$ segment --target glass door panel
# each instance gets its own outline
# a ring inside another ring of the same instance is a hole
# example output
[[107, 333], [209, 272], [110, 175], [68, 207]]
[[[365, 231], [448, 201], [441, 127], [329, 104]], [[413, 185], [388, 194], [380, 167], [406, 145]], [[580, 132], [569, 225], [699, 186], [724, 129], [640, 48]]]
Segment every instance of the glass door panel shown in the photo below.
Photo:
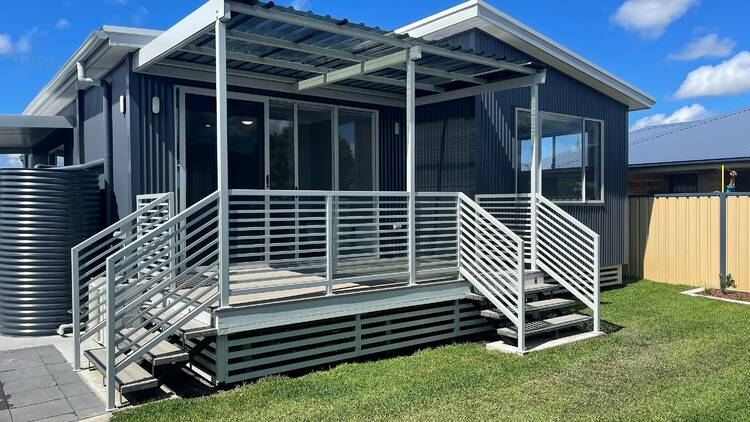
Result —
[[373, 137], [373, 115], [369, 112], [352, 111], [340, 109], [338, 117], [339, 175], [339, 190], [346, 190], [369, 191], [374, 189], [374, 181], [373, 156], [374, 152]]
[[294, 104], [271, 103], [269, 108], [269, 147], [270, 189], [285, 190], [295, 189], [296, 185], [296, 173], [294, 134]]
[[297, 127], [298, 133], [298, 156], [299, 188], [305, 190], [332, 190], [333, 184], [332, 124], [332, 110], [299, 106]]
[[[185, 147], [186, 205], [190, 206], [217, 189], [216, 152], [216, 99], [211, 96], [188, 94], [185, 97]], [[229, 188], [240, 189], [262, 189], [264, 185], [264, 103], [229, 98], [228, 103], [228, 142], [229, 156], [228, 169], [229, 177], [228, 182]]]

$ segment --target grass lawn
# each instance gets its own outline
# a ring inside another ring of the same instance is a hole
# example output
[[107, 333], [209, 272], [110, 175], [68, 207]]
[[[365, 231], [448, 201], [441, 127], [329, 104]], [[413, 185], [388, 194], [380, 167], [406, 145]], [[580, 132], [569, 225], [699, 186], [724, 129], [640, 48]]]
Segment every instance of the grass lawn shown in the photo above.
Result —
[[679, 295], [685, 288], [642, 281], [602, 294], [602, 314], [607, 326], [623, 328], [604, 337], [522, 357], [486, 352], [481, 344], [458, 344], [424, 350], [408, 356], [365, 363], [347, 364], [294, 379], [272, 378], [209, 397], [189, 400], [167, 400], [116, 413], [112, 421], [220, 420], [225, 421], [280, 420], [444, 420], [457, 422], [467, 420], [583, 420], [750, 421], [750, 307]]

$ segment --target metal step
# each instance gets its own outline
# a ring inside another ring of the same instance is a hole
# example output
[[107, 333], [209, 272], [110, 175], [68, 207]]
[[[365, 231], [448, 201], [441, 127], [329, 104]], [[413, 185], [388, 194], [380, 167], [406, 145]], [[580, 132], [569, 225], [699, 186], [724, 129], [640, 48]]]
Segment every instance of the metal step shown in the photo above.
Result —
[[[526, 337], [561, 329], [572, 327], [591, 321], [593, 317], [580, 314], [570, 314], [568, 315], [559, 316], [537, 321], [526, 323]], [[517, 338], [517, 328], [515, 327], [507, 327], [496, 330], [498, 334], [505, 337]]]
[[579, 303], [574, 300], [561, 298], [553, 298], [539, 301], [529, 302], [526, 303], [526, 312], [537, 312], [553, 310], [573, 306]]
[[[169, 365], [188, 361], [189, 354], [176, 345], [165, 340], [160, 342], [155, 346], [144, 353], [142, 359], [148, 362], [154, 367], [165, 365]], [[143, 329], [123, 329], [119, 337], [126, 336], [130, 339], [135, 339], [141, 337], [148, 332]], [[161, 333], [158, 331], [147, 335], [136, 343], [136, 347], [142, 347]]]
[[[526, 311], [527, 313], [548, 311], [573, 306], [577, 304], [575, 300], [559, 298], [550, 299], [532, 302], [528, 302], [526, 305]], [[499, 320], [505, 319], [505, 315], [501, 312], [494, 309], [482, 310], [480, 313], [482, 317]]]
[[[152, 389], [158, 387], [158, 380], [147, 371], [136, 363], [132, 363], [115, 375], [115, 388], [122, 394], [126, 394], [131, 392]], [[84, 355], [91, 365], [103, 375], [101, 376], [106, 376], [106, 366], [107, 354], [104, 348], [85, 350]], [[127, 356], [122, 355], [117, 358], [117, 362], [123, 361]]]
[[[538, 283], [534, 284], [530, 284], [525, 286], [525, 291], [527, 295], [538, 294], [555, 291], [561, 288], [558, 284], [552, 283]], [[471, 292], [465, 294], [465, 299], [480, 302], [485, 301], [485, 297], [480, 294]]]
[[[186, 340], [195, 338], [215, 336], [217, 335], [216, 328], [193, 319], [185, 323], [177, 330], [176, 335]], [[165, 322], [163, 316], [157, 315], [163, 310], [158, 308], [148, 310], [149, 318], [156, 324], [162, 324]], [[185, 315], [179, 314], [170, 317], [165, 323], [169, 326], [173, 326]]]
[[542, 278], [545, 276], [544, 272], [543, 272], [539, 270], [525, 270], [524, 273], [524, 280], [527, 281], [534, 280], [538, 278]]

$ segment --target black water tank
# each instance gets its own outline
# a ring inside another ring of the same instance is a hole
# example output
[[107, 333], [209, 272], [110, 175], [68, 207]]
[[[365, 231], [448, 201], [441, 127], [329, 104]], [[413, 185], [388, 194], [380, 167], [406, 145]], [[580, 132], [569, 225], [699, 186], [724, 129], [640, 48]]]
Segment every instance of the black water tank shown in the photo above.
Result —
[[70, 252], [71, 248], [97, 232], [101, 225], [98, 173], [78, 170], [39, 169], [0, 169], [0, 333], [6, 335], [29, 336], [53, 335], [59, 325], [71, 322], [71, 285]]

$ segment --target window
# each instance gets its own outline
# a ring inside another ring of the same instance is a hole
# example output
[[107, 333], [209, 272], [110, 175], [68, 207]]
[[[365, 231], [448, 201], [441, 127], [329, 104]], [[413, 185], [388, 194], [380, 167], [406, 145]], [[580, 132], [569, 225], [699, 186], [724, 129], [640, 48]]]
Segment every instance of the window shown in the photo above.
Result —
[[[578, 117], [542, 112], [541, 141], [542, 193], [551, 200], [562, 202], [596, 202], [602, 200], [602, 122]], [[531, 164], [531, 120], [529, 111], [518, 110], [516, 122], [516, 132], [518, 141], [517, 191], [524, 193], [530, 192]]]
[[339, 159], [339, 190], [349, 190], [370, 191], [374, 188], [373, 159], [373, 124], [372, 113], [346, 110], [340, 109], [338, 117]]

